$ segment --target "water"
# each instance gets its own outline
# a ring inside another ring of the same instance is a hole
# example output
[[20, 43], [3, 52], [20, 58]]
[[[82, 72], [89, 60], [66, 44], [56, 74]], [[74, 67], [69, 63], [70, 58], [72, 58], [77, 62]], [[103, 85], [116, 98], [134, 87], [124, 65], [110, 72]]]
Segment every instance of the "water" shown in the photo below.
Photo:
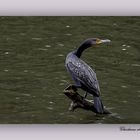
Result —
[[[140, 49], [139, 45], [140, 25], [140, 17], [0, 17], [0, 98], [0, 123], [54, 123], [115, 123], [140, 123], [140, 108], [139, 110], [140, 102]], [[98, 49], [91, 48], [85, 51], [82, 58], [85, 61], [95, 69], [99, 81], [102, 94], [102, 98], [104, 105], [113, 113], [110, 115], [96, 115], [92, 112], [79, 109], [74, 112], [68, 112], [70, 101], [63, 93], [63, 90], [71, 81], [70, 77], [66, 71], [64, 65], [65, 58], [68, 53], [78, 47], [83, 40], [92, 37], [107, 38], [113, 41], [109, 46], [101, 45]]]

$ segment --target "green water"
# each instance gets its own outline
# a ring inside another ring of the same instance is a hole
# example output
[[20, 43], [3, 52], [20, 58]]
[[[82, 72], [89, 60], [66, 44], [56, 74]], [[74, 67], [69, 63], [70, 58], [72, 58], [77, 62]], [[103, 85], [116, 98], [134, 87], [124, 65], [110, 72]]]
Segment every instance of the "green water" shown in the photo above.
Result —
[[[140, 62], [140, 17], [0, 17], [0, 95], [0, 123], [64, 123], [140, 123]], [[89, 111], [78, 109], [74, 112], [69, 112], [68, 108], [71, 101], [63, 94], [63, 90], [68, 84], [72, 82], [69, 75], [66, 71], [64, 64], [65, 58], [68, 53], [78, 47], [83, 40], [92, 37], [107, 38], [113, 41], [110, 45], [101, 45], [101, 47], [95, 49], [91, 48], [87, 50], [83, 53], [82, 59], [92, 66], [96, 71], [102, 94], [102, 100], [107, 109], [111, 111], [113, 115], [96, 115]]]

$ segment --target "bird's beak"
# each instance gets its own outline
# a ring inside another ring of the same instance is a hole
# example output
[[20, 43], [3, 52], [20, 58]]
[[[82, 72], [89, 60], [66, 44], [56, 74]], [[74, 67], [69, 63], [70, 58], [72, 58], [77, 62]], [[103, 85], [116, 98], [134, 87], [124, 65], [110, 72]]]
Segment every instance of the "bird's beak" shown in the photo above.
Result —
[[96, 44], [107, 43], [111, 42], [111, 40], [107, 39], [100, 40], [100, 39], [96, 41]]

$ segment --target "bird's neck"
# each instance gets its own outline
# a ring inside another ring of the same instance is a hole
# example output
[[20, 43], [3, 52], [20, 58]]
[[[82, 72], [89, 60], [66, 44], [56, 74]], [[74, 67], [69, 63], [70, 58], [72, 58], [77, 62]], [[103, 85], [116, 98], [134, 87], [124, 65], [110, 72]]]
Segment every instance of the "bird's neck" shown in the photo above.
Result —
[[84, 50], [90, 47], [92, 45], [88, 44], [82, 43], [84, 44], [80, 44], [82, 45], [75, 51], [75, 55], [79, 58], [80, 58]]

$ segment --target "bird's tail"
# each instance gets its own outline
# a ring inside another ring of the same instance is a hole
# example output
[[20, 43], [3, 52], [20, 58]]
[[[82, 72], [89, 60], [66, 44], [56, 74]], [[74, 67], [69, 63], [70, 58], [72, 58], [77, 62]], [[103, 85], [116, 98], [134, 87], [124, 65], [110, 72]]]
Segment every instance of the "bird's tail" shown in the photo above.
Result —
[[94, 106], [97, 112], [97, 113], [102, 114], [104, 113], [104, 107], [102, 102], [100, 98], [101, 97], [94, 97]]

